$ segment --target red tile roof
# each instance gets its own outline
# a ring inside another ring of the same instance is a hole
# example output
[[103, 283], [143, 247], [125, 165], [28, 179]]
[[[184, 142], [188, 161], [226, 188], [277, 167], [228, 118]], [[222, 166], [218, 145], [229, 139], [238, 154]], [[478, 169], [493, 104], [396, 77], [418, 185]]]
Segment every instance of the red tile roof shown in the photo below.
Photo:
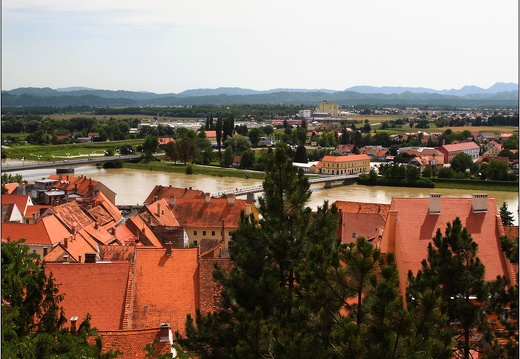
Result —
[[55, 279], [55, 283], [59, 285], [59, 293], [65, 295], [62, 304], [67, 321], [73, 316], [78, 316], [78, 323], [84, 320], [87, 313], [92, 314], [91, 325], [99, 330], [117, 330], [122, 328], [126, 294], [130, 263], [126, 262], [100, 263], [84, 264], [70, 263], [66, 264], [50, 263], [46, 264], [45, 269], [47, 274], [51, 273]]
[[471, 149], [477, 149], [481, 148], [475, 143], [473, 142], [461, 142], [463, 143], [451, 144], [444, 145], [440, 148], [444, 148], [447, 152], [460, 151]]
[[63, 238], [69, 238], [70, 233], [60, 222], [55, 216], [46, 216], [34, 224], [14, 223], [2, 223], [2, 239], [9, 239], [13, 241], [23, 238], [26, 238], [25, 244], [47, 245], [55, 245], [65, 239]]
[[95, 222], [94, 220], [87, 215], [80, 207], [75, 201], [55, 206], [51, 208], [52, 212], [71, 230], [74, 228], [78, 230], [87, 226]]
[[153, 203], [155, 200], [165, 198], [170, 204], [170, 198], [175, 197], [175, 199], [188, 198], [204, 198], [204, 192], [199, 190], [195, 190], [186, 188], [180, 188], [169, 186], [156, 185], [150, 193], [144, 202], [145, 203]]
[[25, 218], [32, 218], [36, 217], [37, 220], [42, 212], [43, 213], [46, 209], [52, 208], [51, 207], [51, 205], [31, 205], [27, 207], [25, 215]]
[[390, 208], [389, 204], [368, 203], [345, 201], [335, 201], [333, 204], [341, 211], [351, 213], [363, 213], [380, 214], [386, 222], [387, 215]]
[[487, 198], [487, 211], [475, 213], [472, 210], [472, 198], [440, 198], [440, 214], [429, 214], [429, 198], [394, 198], [391, 203], [390, 212], [386, 224], [381, 247], [381, 253], [394, 252], [400, 275], [400, 284], [403, 292], [406, 284], [406, 275], [410, 269], [414, 274], [421, 268], [421, 261], [427, 257], [427, 247], [439, 228], [443, 234], [447, 223], [452, 223], [455, 218], [459, 217], [463, 226], [467, 229], [478, 246], [478, 255], [485, 267], [485, 280], [493, 280], [498, 275], [507, 275], [503, 254], [500, 249], [499, 242], [499, 232], [497, 210], [494, 198]]
[[27, 207], [30, 205], [33, 205], [32, 201], [29, 195], [7, 194], [2, 194], [1, 197], [1, 201], [3, 205], [6, 204], [15, 204], [18, 208], [22, 215], [25, 215]]
[[101, 338], [102, 346], [102, 352], [106, 353], [109, 349], [122, 351], [124, 355], [117, 357], [120, 359], [140, 359], [145, 358], [147, 353], [144, 349], [147, 344], [152, 344], [156, 340], [155, 354], [157, 355], [162, 354], [171, 353], [171, 346], [170, 342], [161, 342], [160, 329], [156, 328], [150, 329], [129, 330], [115, 331], [99, 331], [98, 333]]
[[238, 228], [241, 212], [246, 212], [246, 205], [250, 204], [252, 211], [256, 211], [251, 200], [234, 199], [234, 203], [230, 205], [227, 198], [208, 198], [209, 202], [205, 199], [184, 199], [176, 200], [175, 206], [172, 207], [172, 211], [180, 225], [184, 227], [208, 227], [221, 228], [223, 219], [226, 228]]
[[7, 194], [15, 194], [15, 193], [20, 185], [19, 183], [7, 183], [3, 185], [6, 188], [7, 192]]
[[165, 199], [159, 199], [153, 203], [145, 205], [146, 210], [141, 213], [142, 217], [146, 220], [150, 219], [152, 226], [174, 226], [178, 228], [179, 224], [173, 213], [170, 209], [169, 204]]
[[166, 256], [166, 249], [160, 249], [141, 247], [137, 247], [135, 259], [134, 291], [131, 303], [131, 317], [129, 329], [148, 328], [157, 327], [157, 323], [170, 323], [173, 332], [179, 331], [183, 334], [187, 314], [195, 315], [195, 311], [199, 306], [199, 300], [198, 249], [171, 249], [171, 256]]
[[339, 156], [325, 156], [322, 158], [322, 162], [345, 162], [363, 160], [369, 160], [369, 159], [368, 155], [364, 154], [357, 154], [359, 155]]
[[147, 221], [143, 219], [139, 214], [133, 217], [126, 220], [126, 224], [129, 229], [138, 237], [140, 243], [144, 245], [149, 246], [159, 247], [159, 248], [163, 247], [161, 242], [153, 232]]
[[378, 237], [385, 224], [385, 220], [382, 215], [378, 213], [374, 214], [368, 213], [353, 213], [341, 212], [341, 226], [339, 229], [341, 232], [341, 237], [342, 243], [355, 242], [357, 237], [362, 236], [369, 240], [374, 240], [378, 241]]

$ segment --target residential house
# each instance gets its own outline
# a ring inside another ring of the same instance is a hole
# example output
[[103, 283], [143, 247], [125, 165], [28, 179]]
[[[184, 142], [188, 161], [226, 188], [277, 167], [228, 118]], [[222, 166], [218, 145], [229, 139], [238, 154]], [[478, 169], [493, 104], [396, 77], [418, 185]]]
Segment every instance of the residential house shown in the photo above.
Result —
[[[188, 236], [185, 229], [180, 226], [166, 199], [159, 199], [153, 203], [145, 205], [139, 214], [142, 220], [147, 223], [154, 235], [160, 242], [160, 247], [164, 247], [171, 246], [175, 248], [183, 248], [188, 247], [189, 243]], [[153, 244], [157, 246], [156, 243]]]
[[57, 246], [61, 243], [69, 241], [71, 234], [68, 229], [54, 216], [47, 216], [32, 224], [10, 222], [6, 223], [2, 223], [2, 229], [1, 233], [2, 241], [16, 241], [23, 238], [29, 247], [30, 252], [38, 254], [42, 259]]
[[497, 275], [504, 276], [512, 282], [514, 276], [510, 270], [503, 252], [500, 248], [500, 237], [504, 235], [504, 229], [496, 206], [495, 199], [484, 194], [475, 194], [470, 198], [442, 198], [440, 194], [430, 194], [429, 198], [393, 198], [390, 206], [390, 210], [386, 222], [380, 248], [382, 255], [393, 252], [398, 269], [401, 293], [404, 297], [407, 283], [407, 275], [410, 270], [414, 275], [421, 267], [421, 261], [427, 258], [427, 248], [439, 228], [443, 234], [447, 224], [452, 222], [457, 216], [471, 235], [473, 240], [478, 244], [478, 255], [485, 267], [485, 280], [494, 280]]
[[183, 199], [204, 198], [205, 195], [203, 191], [199, 190], [194, 190], [190, 187], [191, 188], [182, 188], [172, 187], [171, 185], [167, 186], [160, 185], [156, 185], [145, 200], [144, 204], [152, 203], [159, 199], [165, 199], [168, 201], [173, 202], [177, 199]]
[[355, 145], [353, 144], [339, 144], [336, 150], [337, 153], [344, 155], [349, 155], [353, 153], [354, 153], [355, 147]]
[[498, 137], [497, 135], [491, 132], [479, 132], [475, 139], [478, 141], [483, 142], [488, 142], [492, 140], [496, 140]]
[[354, 174], [361, 173], [366, 173], [370, 171], [370, 158], [365, 154], [359, 154], [361, 155], [339, 156], [324, 156], [321, 161], [322, 165], [321, 172], [322, 174], [333, 175]]
[[56, 174], [48, 176], [48, 179], [56, 181], [51, 185], [54, 190], [62, 190], [66, 192], [66, 196], [70, 198], [89, 197], [94, 197], [96, 192], [101, 191], [109, 201], [115, 204], [116, 193], [100, 182], [82, 175], [77, 177], [68, 175], [64, 176], [60, 174]]
[[461, 153], [465, 153], [471, 157], [474, 162], [479, 158], [480, 154], [480, 147], [476, 143], [472, 142], [462, 142], [462, 143], [443, 145], [438, 149], [444, 156], [444, 163], [448, 164], [457, 154]]
[[233, 194], [229, 194], [227, 198], [212, 198], [209, 193], [206, 193], [204, 198], [182, 199], [176, 199], [171, 208], [172, 211], [180, 225], [185, 228], [189, 238], [189, 245], [203, 245], [204, 249], [214, 247], [218, 245], [223, 245], [223, 250], [228, 250], [232, 232], [237, 229], [243, 211], [245, 215], [253, 214], [256, 219], [258, 219], [258, 212], [252, 201], [248, 200], [236, 199]]
[[9, 217], [8, 221], [16, 221], [22, 223], [28, 207], [33, 205], [32, 199], [29, 195], [7, 194], [2, 194], [1, 197], [2, 206], [7, 205], [12, 205], [16, 206], [16, 210], [11, 210], [11, 214]]
[[45, 270], [48, 274], [52, 272], [56, 283], [60, 285], [60, 293], [66, 294], [62, 302], [65, 317], [69, 320], [65, 326], [75, 327], [86, 318], [87, 313], [91, 314], [91, 325], [97, 328], [102, 339], [103, 353], [114, 348], [124, 352], [122, 358], [142, 358], [145, 344], [150, 344], [157, 338], [157, 351], [170, 350], [173, 332], [185, 333], [185, 321], [188, 314], [194, 316], [197, 309], [204, 314], [221, 308], [218, 294], [221, 289], [211, 275], [216, 263], [226, 271], [231, 267], [230, 259], [202, 257], [199, 248], [183, 249], [138, 247], [134, 246], [100, 246], [101, 262], [91, 263], [48, 263]]
[[11, 203], [5, 204], [2, 203], [1, 209], [2, 223], [7, 222], [12, 222], [23, 223], [23, 216], [22, 214], [15, 203]]
[[339, 216], [338, 237], [341, 238], [342, 243], [355, 242], [357, 238], [361, 236], [365, 238], [374, 245], [378, 246], [382, 236], [390, 205], [386, 204], [378, 204], [364, 203], [345, 201], [337, 201], [332, 204], [338, 208]]
[[423, 155], [419, 155], [421, 156], [414, 157], [408, 164], [413, 165], [419, 168], [421, 172], [422, 173], [427, 166], [431, 166], [432, 169], [435, 170], [444, 166], [444, 156], [439, 156], [431, 155], [433, 156]]
[[512, 133], [501, 133], [499, 136], [499, 140], [502, 144], [503, 143], [514, 136]]
[[503, 149], [502, 145], [497, 142], [493, 140], [489, 142], [483, 147], [486, 149], [486, 150], [483, 155], [492, 156], [498, 156], [498, 155], [502, 150]]

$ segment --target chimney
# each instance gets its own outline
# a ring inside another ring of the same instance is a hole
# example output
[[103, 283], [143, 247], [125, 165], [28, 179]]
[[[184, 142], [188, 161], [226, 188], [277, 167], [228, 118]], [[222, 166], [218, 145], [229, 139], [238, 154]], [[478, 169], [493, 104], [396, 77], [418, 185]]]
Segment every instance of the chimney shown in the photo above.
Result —
[[170, 324], [168, 323], [161, 323], [160, 326], [160, 342], [170, 342], [170, 335], [171, 331]]
[[246, 208], [245, 215], [248, 216], [251, 214], [251, 204], [246, 204]]
[[441, 194], [439, 193], [431, 193], [429, 197], [429, 214], [437, 215], [440, 214], [441, 210]]
[[71, 332], [75, 332], [76, 330], [76, 325], [78, 318], [78, 316], [72, 316], [70, 319], [71, 324], [70, 325], [70, 330]]
[[68, 249], [68, 237], [65, 237], [64, 240], [63, 245], [64, 243], [64, 248], [67, 249]]
[[82, 261], [82, 257], [80, 253], [78, 256], [78, 262], [81, 263]]
[[210, 203], [210, 193], [205, 193], [205, 203], [208, 204]]
[[165, 255], [169, 257], [173, 256], [172, 255], [172, 242], [170, 241], [165, 243], [166, 245], [166, 251]]
[[159, 201], [157, 204], [157, 217], [160, 218], [161, 216], [161, 207]]
[[173, 207], [175, 206], [175, 200], [176, 200], [175, 196], [172, 195], [170, 198], [170, 206]]
[[472, 197], [472, 209], [473, 213], [487, 213], [488, 195], [486, 194], [473, 194]]
[[227, 196], [228, 201], [228, 205], [234, 205], [235, 197], [236, 196], [232, 193], [229, 193]]

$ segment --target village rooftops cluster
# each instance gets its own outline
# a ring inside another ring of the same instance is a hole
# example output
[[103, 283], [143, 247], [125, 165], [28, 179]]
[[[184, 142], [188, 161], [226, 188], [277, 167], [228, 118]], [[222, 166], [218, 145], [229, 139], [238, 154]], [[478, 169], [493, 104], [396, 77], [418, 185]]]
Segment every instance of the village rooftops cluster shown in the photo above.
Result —
[[[251, 215], [258, 221], [258, 212], [254, 202], [229, 196], [225, 198], [215, 198], [200, 190], [158, 185], [153, 188], [141, 209], [125, 217], [102, 190], [102, 186], [94, 180], [79, 178], [86, 190], [75, 192], [77, 177], [58, 177], [47, 183], [51, 192], [55, 187], [73, 195], [42, 205], [35, 205], [32, 200], [36, 195], [22, 194], [2, 195], [2, 241], [13, 241], [23, 238], [32, 251], [37, 253], [44, 259], [46, 272], [53, 275], [61, 293], [65, 294], [62, 304], [68, 321], [66, 326], [73, 327], [90, 313], [92, 326], [98, 329], [105, 350], [118, 349], [124, 352], [123, 358], [144, 358], [144, 346], [156, 339], [160, 353], [171, 353], [174, 331], [183, 334], [187, 314], [194, 316], [197, 310], [207, 314], [220, 308], [219, 287], [212, 277], [214, 264], [228, 270], [233, 265], [228, 256], [232, 232], [237, 229], [242, 215]], [[486, 279], [493, 279], [498, 275], [504, 276], [514, 283], [518, 269], [509, 262], [500, 248], [499, 240], [502, 235], [518, 236], [518, 227], [504, 227], [498, 214], [495, 199], [479, 193], [469, 198], [444, 198], [436, 193], [427, 198], [394, 198], [390, 204], [374, 204], [340, 201], [333, 203], [339, 209], [338, 237], [343, 243], [354, 242], [359, 235], [365, 237], [384, 254], [395, 253], [402, 295], [406, 289], [408, 271], [417, 272], [437, 229], [444, 230], [447, 223], [459, 217], [479, 247], [478, 255], [486, 267]], [[364, 162], [368, 155], [363, 154], [356, 161]], [[32, 194], [28, 185], [23, 189]]]

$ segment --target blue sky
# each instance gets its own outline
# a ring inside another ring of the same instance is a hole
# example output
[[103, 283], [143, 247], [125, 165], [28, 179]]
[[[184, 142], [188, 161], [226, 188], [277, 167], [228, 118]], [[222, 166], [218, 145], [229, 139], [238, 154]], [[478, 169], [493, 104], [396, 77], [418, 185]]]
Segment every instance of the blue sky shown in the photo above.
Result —
[[323, 0], [319, 1], [267, 0], [193, 0], [185, 1], [159, 0], [138, 1], [134, 0], [2, 0], [2, 90], [8, 90], [19, 87], [60, 87], [81, 86], [112, 90], [149, 91], [159, 93], [175, 93], [197, 88], [238, 87], [262, 90], [277, 88], [333, 89], [340, 90], [359, 85], [428, 87], [440, 90], [472, 85], [488, 88], [496, 82], [518, 82], [518, 0], [446, 0], [428, 1], [406, 0]]

